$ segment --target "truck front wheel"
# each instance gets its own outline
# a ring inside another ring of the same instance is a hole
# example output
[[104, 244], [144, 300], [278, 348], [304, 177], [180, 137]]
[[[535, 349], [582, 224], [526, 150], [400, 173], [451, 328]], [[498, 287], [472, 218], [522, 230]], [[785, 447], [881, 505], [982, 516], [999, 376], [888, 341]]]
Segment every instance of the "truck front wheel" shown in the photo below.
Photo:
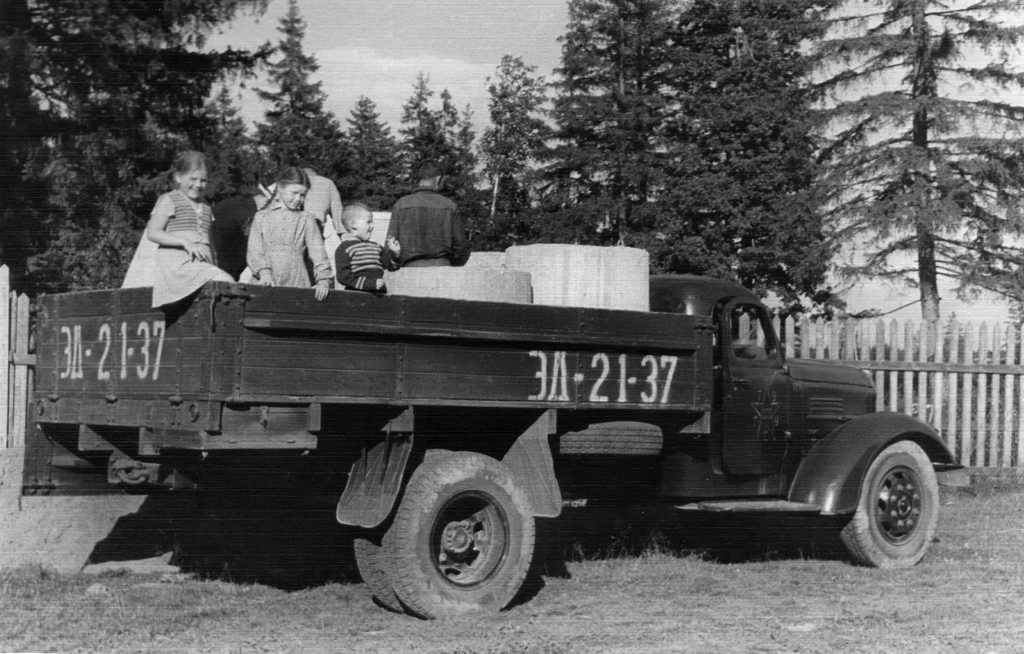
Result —
[[933, 539], [938, 518], [939, 496], [937, 480], [930, 460], [918, 445], [909, 441], [900, 441], [883, 450], [873, 461], [863, 481], [858, 507], [853, 517], [841, 533], [841, 538], [853, 558], [861, 564], [881, 568], [901, 568], [913, 566], [921, 560]]
[[535, 534], [534, 522], [526, 495], [515, 484], [509, 470], [495, 459], [475, 453], [460, 452], [428, 457], [413, 474], [384, 544], [395, 592], [408, 611], [425, 618], [434, 618], [454, 613], [477, 610], [498, 611], [509, 603], [522, 585], [532, 559]]

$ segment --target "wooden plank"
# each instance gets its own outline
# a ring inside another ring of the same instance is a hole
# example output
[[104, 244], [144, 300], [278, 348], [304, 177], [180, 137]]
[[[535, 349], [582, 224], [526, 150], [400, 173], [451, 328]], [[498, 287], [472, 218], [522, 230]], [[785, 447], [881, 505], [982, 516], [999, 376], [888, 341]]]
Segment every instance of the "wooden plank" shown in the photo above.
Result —
[[877, 371], [911, 371], [957, 373], [990, 374], [1024, 374], [1024, 366], [1007, 366], [991, 363], [984, 364], [976, 363], [949, 363], [939, 364], [928, 362], [921, 363], [910, 361], [857, 361], [852, 364], [864, 370]]
[[[961, 376], [952, 371], [947, 374], [948, 398], [947, 445], [955, 456], [958, 451], [957, 447], [959, 426], [958, 409], [959, 411], [958, 393]], [[958, 322], [954, 319], [950, 321], [949, 330], [949, 355], [948, 360], [950, 364], [956, 364], [960, 362], [960, 331]]]
[[803, 318], [800, 323], [800, 358], [806, 359], [810, 358], [810, 349], [812, 336], [811, 323], [807, 318]]
[[[940, 372], [932, 372], [932, 401], [933, 409], [932, 413], [933, 419], [932, 424], [941, 436], [943, 430], [944, 388], [945, 375]], [[941, 364], [944, 360], [945, 342], [941, 324], [931, 325], [931, 343], [929, 355], [930, 360]]]
[[[928, 401], [929, 374], [921, 371], [915, 371], [915, 380], [917, 391], [917, 417], [926, 423], [930, 421], [930, 405]], [[918, 325], [917, 332], [916, 363], [927, 361], [929, 346], [929, 329], [926, 321], [921, 321]]]
[[[962, 378], [960, 429], [960, 438], [959, 461], [964, 465], [972, 465], [973, 461], [972, 455], [975, 448], [974, 437], [974, 423], [972, 413], [974, 389], [974, 373], [965, 373]], [[974, 363], [975, 339], [973, 325], [967, 322], [964, 326], [964, 343], [962, 354], [965, 361], [969, 363]]]
[[[23, 446], [25, 442], [25, 430], [27, 410], [27, 405], [29, 400], [28, 367], [24, 365], [15, 365], [14, 370], [14, 402], [11, 412], [12, 418], [8, 441], [8, 447], [16, 447]], [[30, 305], [28, 296], [23, 294], [14, 302], [15, 314], [14, 324], [16, 332], [14, 338], [15, 352], [20, 355], [27, 355], [29, 343], [29, 323]]]
[[841, 330], [842, 322], [830, 321], [831, 338], [830, 339], [830, 350], [828, 354], [829, 359], [837, 360], [841, 359], [841, 350], [840, 346]]
[[10, 364], [11, 343], [11, 309], [9, 299], [11, 294], [10, 289], [10, 275], [9, 268], [5, 265], [0, 265], [0, 380], [3, 380], [4, 390], [0, 399], [0, 446], [7, 447], [10, 432], [13, 385], [11, 378], [13, 371]]
[[[914, 373], [909, 370], [903, 372], [903, 409], [905, 414], [910, 415], [914, 415], [915, 411], [914, 404]], [[914, 344], [914, 339], [912, 331], [914, 327], [913, 321], [908, 321], [904, 324], [903, 337], [903, 343], [902, 360], [908, 363], [912, 363]]]
[[[1013, 422], [1012, 418], [1014, 413], [1013, 390], [1014, 385], [1017, 380], [1017, 375], [1003, 374], [1003, 413], [999, 467], [1009, 467], [1013, 465]], [[1016, 361], [1017, 341], [1017, 331], [1015, 325], [1007, 323], [1006, 328], [1005, 347], [1006, 351], [1005, 364], [1010, 365]]]
[[[1019, 467], [1024, 465], [1024, 377], [1017, 375], [1017, 410], [1016, 414], [1017, 418], [1015, 427], [1016, 435], [1016, 456], [1012, 465]], [[1024, 324], [1016, 329], [1019, 343], [1016, 349], [1017, 357], [1016, 363], [1024, 363]]]
[[[885, 354], [886, 359], [892, 361], [899, 361], [899, 333], [897, 320], [893, 319], [889, 325], [888, 343], [889, 347]], [[889, 374], [889, 402], [888, 409], [892, 411], [899, 411], [898, 380], [898, 373], [892, 370]]]
[[844, 320], [842, 332], [843, 339], [842, 349], [844, 361], [853, 361], [856, 357], [857, 353], [856, 348], [857, 341], [855, 332], [856, 324], [849, 320]]
[[[872, 357], [873, 361], [880, 361], [885, 359], [885, 326], [884, 321], [878, 320], [876, 324], [875, 343], [875, 350]], [[881, 411], [885, 410], [885, 374], [880, 370], [876, 370], [875, 374], [876, 396], [876, 411]]]
[[[990, 379], [989, 396], [989, 418], [986, 439], [987, 466], [997, 466], [1001, 442], [1001, 433], [999, 416], [1002, 409], [1001, 405], [1002, 391], [1001, 385], [1002, 379], [999, 374], [992, 374]], [[1002, 343], [1000, 326], [997, 322], [992, 329], [992, 346], [990, 359], [992, 364], [999, 366], [1002, 352]]]
[[786, 316], [785, 323], [786, 328], [785, 333], [786, 337], [785, 344], [785, 355], [787, 359], [792, 359], [796, 358], [796, 331], [796, 321], [790, 316]]
[[[979, 465], [987, 465], [988, 403], [988, 375], [983, 373], [976, 376], [977, 390], [975, 401], [975, 412], [976, 420], [974, 434], [975, 461]], [[978, 352], [977, 359], [979, 363], [987, 363], [988, 357], [988, 323], [982, 322], [979, 329], [978, 338]]]

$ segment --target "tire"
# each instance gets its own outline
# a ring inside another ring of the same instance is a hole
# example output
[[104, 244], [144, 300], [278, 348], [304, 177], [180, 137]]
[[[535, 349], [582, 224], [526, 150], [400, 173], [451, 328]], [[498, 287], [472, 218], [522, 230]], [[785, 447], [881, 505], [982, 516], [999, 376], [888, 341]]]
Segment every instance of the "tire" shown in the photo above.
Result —
[[939, 502], [938, 484], [931, 462], [919, 445], [909, 441], [900, 441], [883, 450], [873, 461], [862, 483], [860, 498], [854, 516], [841, 532], [841, 538], [849, 553], [857, 563], [873, 567], [889, 569], [911, 567], [922, 559], [934, 537], [938, 518]]
[[559, 439], [559, 453], [564, 456], [612, 455], [621, 456], [656, 456], [661, 453], [663, 446], [663, 437], [661, 429], [657, 426], [645, 423], [623, 421], [594, 424], [583, 430], [563, 434]]
[[403, 610], [391, 583], [383, 547], [366, 538], [356, 538], [353, 543], [358, 570], [376, 602], [385, 608], [401, 614]]
[[410, 613], [428, 619], [472, 611], [497, 612], [508, 604], [520, 589], [530, 566], [534, 550], [535, 528], [526, 495], [514, 483], [510, 471], [497, 460], [480, 454], [461, 452], [426, 458], [413, 474], [385, 542], [385, 549], [394, 589], [399, 600]]

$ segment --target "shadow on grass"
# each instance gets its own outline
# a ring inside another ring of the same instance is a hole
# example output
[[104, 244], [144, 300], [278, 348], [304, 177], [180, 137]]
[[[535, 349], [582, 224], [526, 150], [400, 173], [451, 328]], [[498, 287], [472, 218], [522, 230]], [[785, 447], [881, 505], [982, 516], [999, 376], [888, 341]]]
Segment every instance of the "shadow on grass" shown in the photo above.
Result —
[[682, 556], [698, 554], [704, 559], [726, 563], [786, 559], [844, 559], [846, 555], [838, 536], [844, 520], [783, 515], [752, 514], [742, 515], [705, 512], [682, 512], [670, 507], [635, 507], [607, 504], [567, 510], [548, 527], [550, 537], [541, 559], [569, 560], [600, 559], [636, 556], [653, 551]]
[[[267, 585], [285, 590], [299, 590], [336, 582], [361, 583], [352, 548], [352, 539], [364, 532], [337, 524], [332, 503], [314, 504], [299, 488], [226, 489], [216, 493], [153, 494], [136, 513], [121, 518], [107, 538], [97, 544], [90, 557], [90, 563], [139, 559], [174, 551], [171, 563], [202, 578]], [[788, 559], [825, 559], [846, 558], [837, 536], [841, 523], [787, 516], [708, 514], [682, 514], [671, 507], [642, 507], [594, 503], [582, 509], [566, 509], [558, 519], [537, 519], [537, 542], [532, 568], [513, 605], [526, 602], [542, 590], [545, 578], [569, 578], [568, 561], [623, 558], [655, 552], [681, 556], [699, 555], [706, 560], [727, 563]]]
[[310, 506], [308, 497], [290, 493], [258, 494], [241, 491], [212, 494], [189, 493], [152, 495], [146, 500], [137, 512], [119, 519], [110, 534], [93, 549], [88, 562], [123, 561], [151, 557], [173, 550], [172, 564], [200, 577], [242, 583], [258, 583], [286, 590], [299, 590], [335, 582], [360, 582], [351, 543], [356, 531], [335, 522], [333, 506]]

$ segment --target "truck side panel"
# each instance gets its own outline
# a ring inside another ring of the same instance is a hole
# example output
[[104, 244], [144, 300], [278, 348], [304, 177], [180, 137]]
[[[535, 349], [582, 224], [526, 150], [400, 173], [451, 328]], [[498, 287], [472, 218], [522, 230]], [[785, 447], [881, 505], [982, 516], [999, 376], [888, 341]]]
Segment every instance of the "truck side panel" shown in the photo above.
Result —
[[699, 320], [689, 316], [463, 301], [432, 298], [376, 297], [352, 293], [335, 293], [320, 304], [289, 289], [254, 289], [245, 309], [240, 398], [248, 401], [260, 396], [319, 397], [329, 402], [365, 401], [422, 404], [496, 403], [515, 406], [600, 407], [707, 410], [711, 400], [710, 378], [696, 374], [710, 367], [710, 336], [698, 329]]

